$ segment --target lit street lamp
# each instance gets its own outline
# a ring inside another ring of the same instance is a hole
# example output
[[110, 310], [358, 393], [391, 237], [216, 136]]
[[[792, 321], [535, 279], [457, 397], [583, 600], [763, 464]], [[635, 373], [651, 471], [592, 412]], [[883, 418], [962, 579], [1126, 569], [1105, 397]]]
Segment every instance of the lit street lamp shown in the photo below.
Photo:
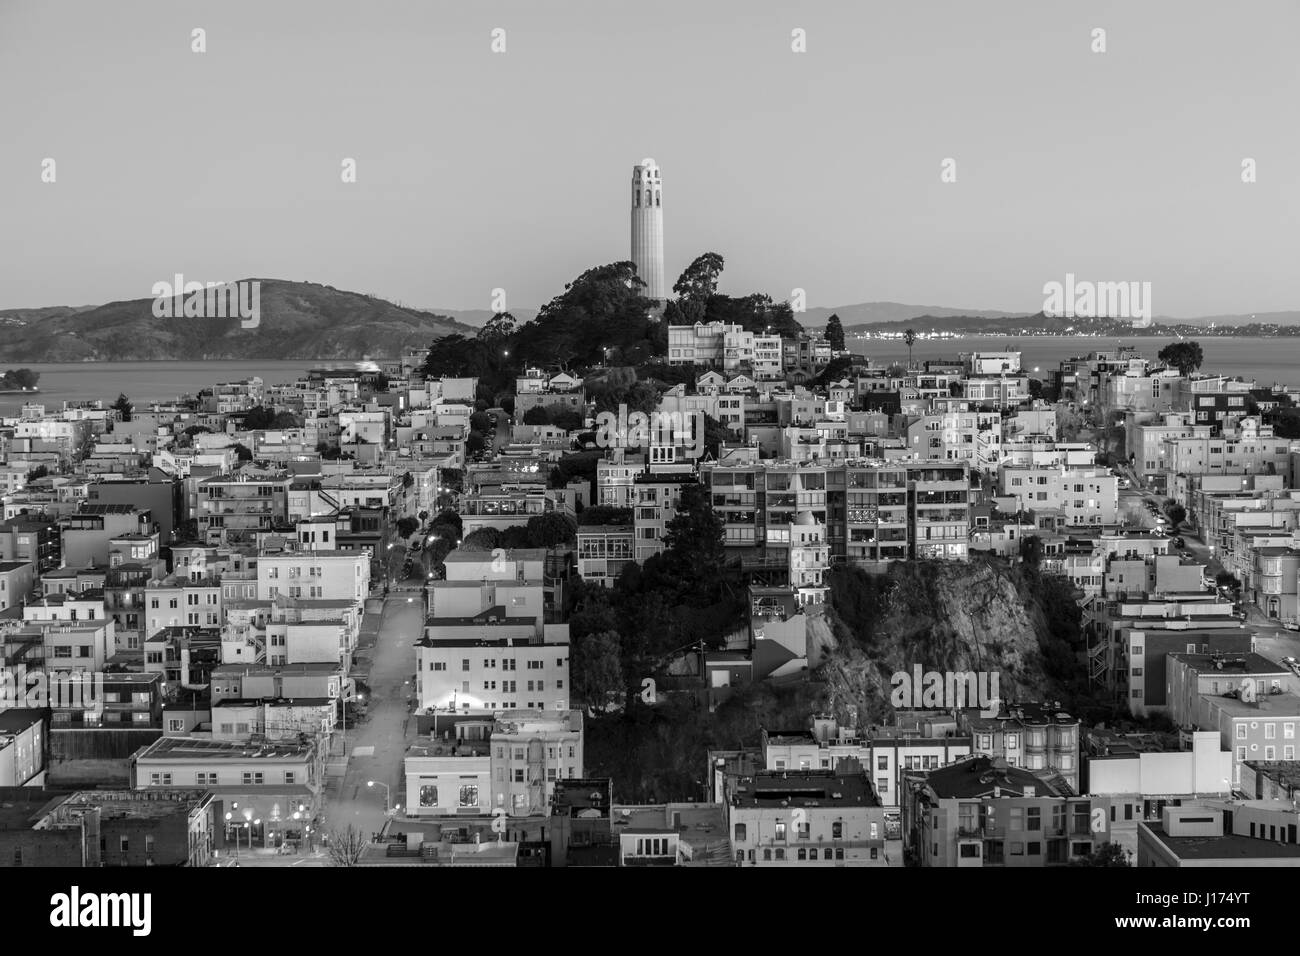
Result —
[[392, 815], [396, 810], [400, 809], [400, 806], [394, 808], [391, 804], [391, 793], [389, 785], [378, 781], [370, 780], [366, 782], [368, 788], [372, 788], [377, 785], [383, 787], [385, 795], [385, 811], [386, 815]]

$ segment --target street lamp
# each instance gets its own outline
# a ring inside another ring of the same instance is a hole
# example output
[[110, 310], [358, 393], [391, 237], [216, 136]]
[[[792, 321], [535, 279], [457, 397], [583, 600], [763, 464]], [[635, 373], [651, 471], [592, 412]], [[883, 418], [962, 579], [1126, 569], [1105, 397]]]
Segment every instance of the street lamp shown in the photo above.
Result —
[[385, 794], [385, 809], [386, 815], [392, 813], [391, 802], [391, 795], [390, 788], [386, 783], [370, 780], [366, 782], [368, 788], [372, 788], [376, 785], [383, 787]]

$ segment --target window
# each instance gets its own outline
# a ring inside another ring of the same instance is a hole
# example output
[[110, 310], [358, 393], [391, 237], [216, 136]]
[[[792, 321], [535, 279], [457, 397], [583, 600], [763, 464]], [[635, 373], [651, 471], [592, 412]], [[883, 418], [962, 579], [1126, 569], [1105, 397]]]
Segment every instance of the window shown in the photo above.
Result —
[[[843, 861], [845, 857], [844, 856], [844, 848], [836, 848], [835, 851], [835, 857], [834, 857], [836, 861]], [[937, 846], [936, 848], [936, 855], [937, 853]]]
[[740, 823], [736, 823], [734, 830], [734, 842], [745, 842], [747, 839], [747, 829], [746, 824]]
[[516, 768], [513, 772], [514, 776], [513, 778], [516, 783], [524, 783], [524, 770], [521, 768]]
[[461, 785], [459, 795], [459, 807], [475, 807], [479, 805], [478, 785]]
[[168, 723], [168, 728], [169, 732], [181, 732], [184, 728], [184, 719], [169, 718]]
[[783, 822], [775, 822], [775, 839], [778, 841], [786, 841], [786, 824]]
[[1276, 738], [1276, 723], [1272, 722], [1266, 722], [1264, 726], [1264, 736], [1266, 740], [1271, 740]]
[[832, 839], [843, 839], [843, 825], [842, 821], [834, 821], [832, 824]]
[[285, 771], [284, 776], [284, 781], [286, 785], [293, 785], [296, 781], [296, 774], [292, 771]]
[[1243, 723], [1238, 723], [1236, 726], [1236, 739], [1241, 740], [1247, 739], [1248, 735], [1248, 727]]
[[119, 847], [122, 854], [127, 854], [129, 850], [129, 838], [124, 835], [120, 837]]

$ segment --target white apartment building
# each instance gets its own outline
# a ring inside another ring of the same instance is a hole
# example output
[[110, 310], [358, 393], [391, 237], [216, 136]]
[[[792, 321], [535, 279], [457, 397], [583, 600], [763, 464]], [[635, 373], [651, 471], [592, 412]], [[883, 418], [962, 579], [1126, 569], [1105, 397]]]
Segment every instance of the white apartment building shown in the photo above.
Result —
[[290, 552], [261, 555], [257, 565], [257, 599], [270, 600], [280, 596], [296, 599], [346, 599], [356, 602], [364, 601], [370, 589], [370, 563], [368, 553], [357, 551], [322, 551]]
[[1000, 469], [1000, 486], [1002, 494], [1015, 498], [1024, 510], [1060, 510], [1069, 525], [1112, 525], [1118, 523], [1118, 478], [1104, 468], [1068, 468], [1005, 466]]

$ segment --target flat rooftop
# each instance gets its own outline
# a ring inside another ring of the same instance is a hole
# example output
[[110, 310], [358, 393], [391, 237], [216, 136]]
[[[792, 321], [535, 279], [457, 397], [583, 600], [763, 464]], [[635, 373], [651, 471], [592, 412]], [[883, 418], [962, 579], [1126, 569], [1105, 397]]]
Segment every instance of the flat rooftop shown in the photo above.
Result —
[[880, 803], [865, 775], [839, 775], [824, 771], [764, 771], [749, 777], [742, 778], [731, 792], [732, 806], [737, 807], [844, 807], [848, 806], [879, 807]]
[[6, 830], [29, 829], [55, 805], [71, 795], [72, 791], [51, 790], [35, 787], [0, 787], [0, 831]]
[[1161, 822], [1143, 824], [1154, 838], [1180, 859], [1189, 860], [1223, 860], [1229, 863], [1254, 859], [1300, 859], [1300, 845], [1281, 843], [1264, 839], [1247, 837], [1234, 834], [1214, 837], [1178, 837], [1167, 835]]
[[1238, 654], [1219, 654], [1215, 655], [1178, 653], [1167, 655], [1172, 659], [1186, 664], [1198, 674], [1213, 676], [1217, 674], [1261, 674], [1283, 676], [1291, 673], [1286, 667], [1254, 652], [1245, 652]]
[[234, 742], [218, 741], [202, 738], [176, 737], [162, 737], [140, 753], [138, 759], [177, 760], [197, 760], [204, 761], [228, 759], [237, 760], [291, 758], [305, 757], [310, 751], [311, 747], [294, 744], [278, 743], [257, 745]]
[[1289, 718], [1300, 717], [1300, 697], [1288, 692], [1279, 694], [1259, 694], [1255, 702], [1243, 702], [1237, 698], [1230, 698], [1212, 694], [1200, 694], [1200, 699], [1220, 709], [1229, 716], [1235, 718], [1249, 717], [1256, 718]]

